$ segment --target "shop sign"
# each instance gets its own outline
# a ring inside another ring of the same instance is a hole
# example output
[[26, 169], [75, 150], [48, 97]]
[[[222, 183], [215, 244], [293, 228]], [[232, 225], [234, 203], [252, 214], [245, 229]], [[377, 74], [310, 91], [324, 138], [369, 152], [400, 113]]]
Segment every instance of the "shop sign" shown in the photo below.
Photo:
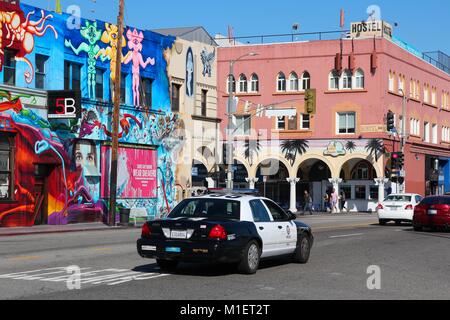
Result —
[[351, 23], [351, 38], [363, 38], [384, 37], [390, 39], [392, 38], [393, 30], [391, 25], [381, 20], [376, 20], [374, 21], [366, 21]]
[[324, 155], [327, 156], [335, 157], [344, 156], [346, 155], [346, 151], [343, 143], [342, 143], [338, 141], [332, 141], [327, 147], [325, 151], [324, 150]]
[[386, 126], [384, 125], [362, 125], [360, 131], [361, 129], [361, 133], [385, 133], [386, 131]]
[[81, 103], [81, 93], [78, 91], [48, 91], [48, 119], [77, 119], [81, 118], [81, 112], [82, 108]]

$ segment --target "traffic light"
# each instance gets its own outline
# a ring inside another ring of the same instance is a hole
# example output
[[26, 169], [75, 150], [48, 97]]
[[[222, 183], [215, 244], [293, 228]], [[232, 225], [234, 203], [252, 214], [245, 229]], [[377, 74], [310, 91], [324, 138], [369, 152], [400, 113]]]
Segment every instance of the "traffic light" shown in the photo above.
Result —
[[387, 130], [388, 132], [392, 132], [395, 131], [395, 114], [393, 112], [389, 111], [387, 115]]
[[306, 113], [311, 115], [316, 113], [316, 89], [307, 89], [305, 92], [305, 108]]
[[401, 153], [397, 152], [395, 152], [391, 154], [391, 172], [400, 170], [400, 165]]
[[399, 153], [399, 158], [398, 162], [400, 170], [401, 169], [403, 169], [405, 165], [405, 154], [403, 153]]

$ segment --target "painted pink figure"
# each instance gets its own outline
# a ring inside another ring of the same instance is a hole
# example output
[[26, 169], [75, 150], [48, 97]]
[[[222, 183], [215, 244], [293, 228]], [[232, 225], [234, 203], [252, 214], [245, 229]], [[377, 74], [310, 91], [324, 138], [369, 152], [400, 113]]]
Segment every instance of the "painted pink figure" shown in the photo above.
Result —
[[130, 28], [127, 32], [128, 46], [131, 51], [125, 56], [123, 64], [129, 64], [132, 60], [133, 88], [133, 102], [135, 106], [140, 106], [140, 90], [139, 92], [140, 84], [140, 68], [141, 66], [144, 70], [149, 64], [154, 65], [155, 63], [155, 59], [149, 57], [145, 62], [141, 53], [142, 49], [143, 49], [142, 42], [144, 40], [144, 36], [142, 32], [138, 32], [135, 28], [132, 32]]

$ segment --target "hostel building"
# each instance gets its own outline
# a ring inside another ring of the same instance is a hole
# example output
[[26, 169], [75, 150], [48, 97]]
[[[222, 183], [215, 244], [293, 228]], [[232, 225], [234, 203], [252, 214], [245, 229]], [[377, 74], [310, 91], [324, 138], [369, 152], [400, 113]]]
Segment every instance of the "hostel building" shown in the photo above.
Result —
[[[226, 107], [230, 92], [234, 91], [237, 105], [233, 120], [238, 127], [235, 136], [235, 181], [237, 185], [260, 189], [262, 193], [294, 211], [302, 207], [304, 190], [308, 190], [313, 195], [315, 209], [323, 209], [323, 195], [332, 187], [346, 194], [347, 206], [351, 211], [373, 211], [387, 192], [395, 192], [398, 186], [388, 181], [390, 163], [389, 152], [400, 151], [400, 142], [397, 134], [387, 132], [386, 117], [389, 110], [395, 113], [397, 131], [401, 131], [401, 122], [405, 121], [408, 136], [406, 150], [406, 191], [423, 195], [438, 194], [450, 191], [450, 104], [449, 100], [450, 78], [448, 66], [418, 52], [392, 36], [391, 32], [382, 33], [381, 29], [367, 37], [358, 33], [343, 39], [303, 41], [267, 44], [231, 44], [218, 49], [218, 66], [219, 114], [224, 120], [221, 127], [224, 135], [227, 127]], [[257, 55], [244, 57], [235, 63], [232, 82], [229, 77], [229, 62], [251, 53]], [[406, 94], [406, 117], [402, 120], [402, 103]], [[294, 109], [293, 115], [285, 116], [278, 109]], [[315, 104], [305, 105], [305, 98], [315, 98]], [[273, 110], [266, 110], [270, 106], [274, 106]]]

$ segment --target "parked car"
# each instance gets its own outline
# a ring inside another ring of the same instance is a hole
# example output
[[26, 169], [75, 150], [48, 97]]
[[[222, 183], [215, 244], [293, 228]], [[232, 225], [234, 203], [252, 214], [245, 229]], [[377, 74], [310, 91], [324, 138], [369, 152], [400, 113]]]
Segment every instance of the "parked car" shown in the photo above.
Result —
[[379, 225], [386, 225], [388, 222], [393, 221], [398, 225], [404, 222], [412, 223], [414, 214], [414, 208], [422, 201], [423, 197], [417, 194], [390, 194], [377, 208], [377, 212], [379, 219]]
[[422, 231], [424, 227], [431, 228], [444, 228], [448, 230], [450, 229], [450, 196], [432, 196], [424, 199], [415, 209], [414, 214], [413, 225], [415, 231]]
[[248, 274], [256, 273], [261, 259], [271, 258], [281, 256], [290, 256], [294, 262], [303, 264], [308, 262], [314, 238], [310, 227], [296, 220], [296, 216], [283, 210], [274, 202], [265, 198], [247, 195], [227, 194], [213, 194], [184, 200], [165, 218], [145, 223], [142, 229], [142, 236], [137, 242], [137, 251], [141, 257], [155, 259], [162, 270], [176, 268], [179, 262], [234, 263], [241, 273]]

